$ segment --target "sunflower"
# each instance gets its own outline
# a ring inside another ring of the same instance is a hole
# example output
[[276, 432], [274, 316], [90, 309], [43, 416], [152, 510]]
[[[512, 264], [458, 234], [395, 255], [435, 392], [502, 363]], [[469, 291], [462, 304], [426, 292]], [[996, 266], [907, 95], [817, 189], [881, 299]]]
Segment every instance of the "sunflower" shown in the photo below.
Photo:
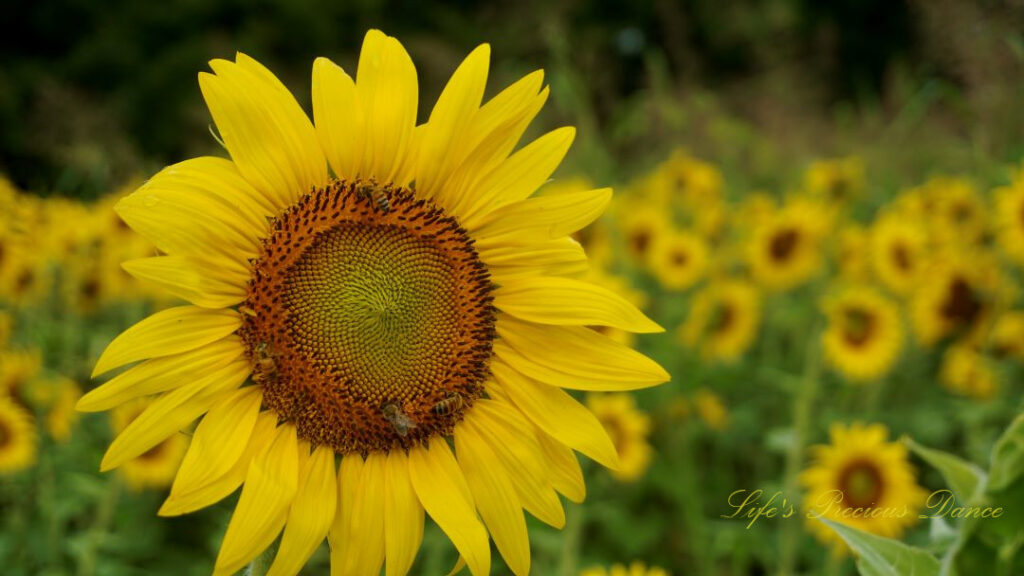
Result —
[[766, 288], [774, 290], [786, 290], [805, 283], [819, 271], [822, 262], [820, 241], [828, 225], [826, 212], [815, 204], [802, 201], [794, 201], [770, 215], [754, 232], [749, 248], [749, 262], [755, 279]]
[[948, 390], [956, 394], [980, 400], [988, 400], [994, 397], [998, 389], [998, 379], [991, 360], [983, 354], [975, 347], [967, 343], [957, 343], [948, 347], [944, 353], [939, 373], [939, 379]]
[[714, 165], [696, 158], [683, 150], [677, 150], [653, 172], [649, 186], [652, 196], [659, 204], [668, 206], [681, 205], [693, 208], [699, 208], [720, 198], [724, 185], [724, 181], [721, 171]]
[[871, 261], [869, 247], [869, 235], [863, 227], [855, 224], [848, 224], [839, 231], [836, 253], [836, 258], [839, 274], [843, 279], [853, 282], [860, 282], [865, 281], [869, 278], [871, 269]]
[[705, 388], [700, 388], [694, 392], [692, 399], [692, 404], [697, 416], [703, 421], [706, 426], [712, 430], [720, 431], [725, 429], [728, 425], [729, 419], [729, 411], [720, 397], [709, 389]]
[[33, 466], [36, 460], [38, 439], [32, 415], [23, 407], [10, 398], [0, 394], [0, 474], [9, 474], [18, 472]]
[[648, 266], [663, 287], [670, 290], [685, 290], [701, 279], [708, 265], [708, 249], [702, 238], [695, 234], [685, 231], [676, 231], [662, 236], [654, 243], [648, 256]]
[[824, 310], [828, 323], [822, 339], [825, 358], [830, 365], [852, 382], [864, 382], [878, 378], [889, 372], [898, 359], [903, 347], [904, 331], [899, 311], [896, 305], [874, 288], [864, 285], [845, 287], [824, 302]]
[[996, 319], [989, 337], [989, 345], [994, 355], [1001, 358], [1024, 359], [1024, 311], [1010, 311], [1001, 315]]
[[[800, 481], [806, 490], [804, 504], [810, 518], [824, 518], [889, 538], [899, 538], [905, 530], [916, 521], [927, 494], [917, 483], [904, 445], [898, 442], [887, 442], [888, 430], [884, 425], [853, 423], [848, 427], [836, 422], [830, 429], [831, 444], [812, 447], [814, 462], [800, 475]], [[823, 523], [811, 519], [808, 526], [822, 542], [843, 547], [837, 535]]]
[[215, 74], [200, 73], [199, 84], [231, 160], [199, 158], [168, 167], [116, 205], [121, 217], [166, 255], [124, 263], [131, 274], [155, 282], [192, 304], [158, 311], [115, 338], [96, 362], [94, 376], [146, 359], [82, 398], [80, 410], [105, 410], [139, 396], [159, 395], [112, 443], [100, 467], [109, 471], [145, 453], [201, 416], [161, 514], [178, 515], [211, 505], [243, 486], [216, 560], [215, 575], [239, 570], [282, 535], [270, 575], [296, 574], [326, 536], [334, 574], [407, 573], [419, 548], [426, 513], [445, 531], [475, 576], [489, 573], [488, 531], [514, 574], [529, 573], [529, 546], [522, 508], [554, 527], [564, 525], [564, 512], [556, 491], [578, 501], [585, 495], [573, 449], [617, 469], [616, 449], [594, 415], [560, 388], [628, 390], [665, 382], [669, 376], [658, 364], [587, 327], [601, 324], [642, 333], [662, 329], [612, 291], [561, 274], [563, 261], [575, 271], [581, 248], [568, 236], [598, 217], [610, 200], [610, 189], [531, 197], [557, 167], [575, 135], [572, 128], [557, 129], [515, 151], [517, 142], [548, 96], [541, 72], [531, 73], [481, 106], [489, 64], [489, 46], [480, 46], [463, 61], [443, 90], [426, 123], [417, 127], [418, 91], [415, 68], [400, 42], [377, 31], [367, 33], [354, 79], [323, 57], [313, 65], [313, 123], [275, 75], [247, 55], [210, 62]]
[[871, 261], [878, 279], [891, 291], [902, 296], [911, 293], [917, 285], [928, 260], [928, 233], [911, 219], [903, 217], [895, 211], [880, 217], [873, 225], [870, 234]]
[[10, 342], [10, 339], [13, 329], [14, 322], [11, 314], [4, 310], [0, 309], [0, 349], [5, 349]]
[[984, 201], [971, 183], [963, 179], [941, 177], [932, 179], [924, 185], [925, 193], [932, 198], [929, 223], [932, 239], [940, 247], [950, 246], [957, 247], [979, 244], [985, 237], [989, 220]]
[[664, 211], [649, 205], [635, 206], [629, 202], [629, 206], [620, 206], [616, 211], [623, 234], [627, 252], [634, 263], [641, 265], [648, 261], [653, 246], [657, 244], [663, 236], [671, 231], [671, 223]]
[[0, 395], [6, 395], [26, 407], [30, 400], [28, 396], [29, 388], [28, 384], [39, 374], [42, 363], [40, 351], [32, 348], [31, 350], [0, 350]]
[[580, 576], [669, 576], [669, 572], [659, 567], [649, 567], [641, 561], [634, 561], [628, 567], [622, 564], [615, 564], [608, 568], [602, 567], [591, 567], [580, 572]]
[[1024, 267], [1024, 170], [1012, 184], [999, 189], [995, 192], [996, 197], [995, 224], [997, 236], [1001, 247], [1005, 254], [1020, 266]]
[[597, 417], [608, 433], [616, 448], [621, 466], [612, 472], [613, 477], [622, 482], [632, 482], [642, 477], [649, 467], [654, 452], [648, 441], [651, 430], [651, 421], [649, 416], [637, 408], [635, 400], [631, 395], [623, 393], [599, 394], [587, 394], [587, 406]]
[[[135, 490], [167, 488], [171, 485], [189, 445], [184, 434], [174, 434], [154, 446], [139, 456], [124, 463], [119, 470], [127, 485]], [[122, 432], [143, 413], [150, 403], [143, 399], [136, 399], [114, 408], [111, 413], [111, 429], [115, 435]]]
[[[66, 442], [70, 439], [72, 430], [78, 419], [78, 414], [75, 409], [76, 404], [81, 396], [81, 390], [75, 381], [63, 376], [56, 376], [34, 381], [33, 386], [37, 403], [44, 406], [46, 413], [46, 428], [52, 438], [58, 442]], [[40, 394], [46, 395], [41, 399]]]
[[690, 348], [699, 350], [704, 359], [731, 362], [738, 358], [750, 347], [756, 336], [760, 325], [761, 315], [760, 297], [755, 286], [741, 279], [713, 280], [695, 295], [686, 320], [679, 330], [679, 337], [683, 344]]
[[911, 319], [918, 341], [928, 347], [949, 336], [962, 336], [977, 341], [982, 337], [1001, 300], [1001, 287], [997, 269], [991, 262], [987, 262], [984, 254], [952, 254], [948, 257], [932, 262], [927, 271], [928, 281], [921, 284], [910, 303]]
[[864, 190], [864, 162], [858, 157], [851, 156], [845, 158], [815, 161], [807, 169], [804, 175], [804, 187], [809, 195], [833, 204], [844, 204], [856, 197]]

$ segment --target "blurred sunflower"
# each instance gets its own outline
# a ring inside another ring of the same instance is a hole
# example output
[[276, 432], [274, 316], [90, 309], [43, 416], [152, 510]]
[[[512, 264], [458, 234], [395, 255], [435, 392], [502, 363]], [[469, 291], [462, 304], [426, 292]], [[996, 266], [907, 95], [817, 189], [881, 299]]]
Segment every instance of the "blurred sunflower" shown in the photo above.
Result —
[[844, 158], [814, 161], [807, 169], [804, 175], [804, 188], [810, 196], [823, 200], [831, 204], [845, 204], [860, 194], [864, 187], [864, 165], [861, 159], [854, 156]]
[[989, 347], [997, 357], [1024, 360], [1024, 311], [1012, 311], [1001, 314], [996, 320], [989, 336]]
[[52, 276], [48, 267], [48, 261], [31, 252], [27, 247], [14, 244], [9, 244], [5, 250], [3, 268], [0, 272], [0, 296], [17, 306], [23, 307], [39, 302], [48, 294], [52, 284]]
[[984, 332], [995, 312], [1004, 287], [1000, 285], [997, 268], [992, 267], [983, 254], [952, 254], [929, 265], [927, 272], [927, 282], [923, 282], [913, 296], [910, 306], [911, 321], [918, 340], [922, 345], [929, 346], [946, 337], [953, 336], [963, 336], [976, 341], [984, 336]]
[[702, 207], [710, 203], [715, 203], [720, 197], [723, 189], [724, 179], [719, 169], [714, 165], [696, 158], [683, 150], [676, 150], [656, 170], [649, 185], [654, 199], [659, 205], [672, 206]]
[[823, 233], [828, 227], [826, 214], [815, 204], [804, 202], [792, 202], [768, 217], [754, 232], [749, 249], [749, 261], [755, 280], [764, 287], [773, 290], [786, 290], [805, 283], [819, 271], [822, 261], [820, 242]]
[[579, 576], [669, 576], [669, 572], [659, 567], [649, 567], [641, 561], [634, 561], [628, 567], [621, 564], [615, 564], [608, 568], [602, 567], [592, 567], [581, 571]]
[[894, 212], [880, 217], [873, 225], [871, 231], [871, 261], [878, 279], [891, 291], [900, 295], [907, 295], [914, 290], [927, 264], [928, 250], [927, 232], [911, 219], [905, 218]]
[[595, 394], [587, 394], [587, 406], [596, 416], [610, 436], [618, 454], [621, 465], [618, 469], [611, 471], [613, 477], [622, 482], [633, 482], [642, 477], [649, 467], [654, 452], [648, 440], [651, 430], [651, 421], [648, 415], [637, 408], [634, 396], [625, 393]]
[[760, 297], [754, 285], [749, 282], [739, 279], [713, 280], [697, 293], [692, 301], [686, 321], [679, 330], [679, 336], [683, 344], [692, 349], [699, 350], [703, 357], [709, 360], [732, 361], [738, 358], [748, 349], [758, 333], [761, 317]]
[[641, 265], [648, 261], [652, 247], [660, 241], [661, 237], [670, 232], [672, 227], [664, 211], [647, 205], [638, 207], [623, 207], [616, 211], [623, 234], [623, 238], [628, 254], [636, 265]]
[[[906, 529], [918, 520], [918, 511], [923, 506], [927, 493], [917, 483], [904, 445], [898, 442], [887, 442], [888, 430], [884, 425], [853, 423], [849, 427], [836, 423], [830, 427], [831, 444], [812, 446], [813, 460], [811, 466], [801, 473], [800, 481], [806, 490], [804, 504], [810, 518], [824, 518], [881, 536], [898, 539]], [[810, 530], [824, 543], [830, 543], [841, 549], [846, 549], [836, 533], [824, 524], [813, 519], [809, 521]]]
[[728, 426], [729, 418], [729, 414], [728, 409], [720, 397], [709, 389], [705, 388], [699, 388], [694, 394], [692, 400], [692, 404], [697, 416], [702, 420], [709, 429], [718, 431], [723, 430]]
[[964, 343], [958, 343], [948, 347], [944, 352], [938, 378], [946, 388], [956, 394], [973, 398], [979, 400], [988, 400], [994, 397], [998, 389], [998, 380], [991, 360], [983, 354], [972, 345]]
[[861, 226], [856, 224], [848, 224], [841, 229], [839, 233], [835, 259], [838, 267], [840, 277], [847, 281], [856, 282], [863, 282], [869, 278], [871, 271], [871, 258], [868, 232]]
[[46, 414], [46, 428], [50, 435], [55, 441], [63, 443], [69, 440], [74, 426], [78, 420], [78, 414], [74, 407], [81, 396], [81, 390], [75, 381], [63, 376], [57, 376], [35, 381], [33, 385], [36, 403], [44, 407]]
[[1001, 188], [996, 191], [995, 224], [997, 236], [1003, 252], [1020, 266], [1024, 266], [1024, 171], [1012, 185]]
[[824, 309], [828, 322], [822, 340], [825, 357], [829, 364], [852, 382], [870, 381], [888, 373], [898, 359], [903, 347], [904, 331], [899, 311], [896, 305], [872, 287], [860, 285], [844, 288], [824, 302]]
[[14, 322], [12, 316], [6, 310], [0, 310], [0, 349], [6, 348], [10, 342], [11, 335], [13, 331]]
[[36, 460], [38, 439], [33, 418], [27, 409], [17, 403], [9, 397], [0, 394], [0, 474], [10, 474], [18, 472], [33, 466]]
[[39, 374], [42, 364], [41, 353], [36, 349], [29, 350], [0, 350], [0, 395], [5, 395], [12, 398], [22, 405], [27, 406], [31, 399], [29, 395], [29, 383]]
[[988, 218], [985, 203], [973, 185], [963, 178], [933, 178], [924, 185], [925, 193], [931, 196], [932, 200], [929, 223], [932, 238], [939, 247], [948, 246], [962, 248], [968, 245], [978, 245], [986, 236]]
[[177, 515], [211, 505], [243, 486], [216, 560], [215, 575], [235, 573], [282, 535], [269, 575], [296, 574], [326, 535], [334, 574], [407, 573], [422, 538], [424, 512], [434, 518], [476, 576], [490, 572], [488, 530], [513, 573], [529, 573], [530, 555], [523, 509], [557, 528], [565, 518], [556, 490], [578, 501], [585, 493], [573, 448], [613, 468], [620, 466], [615, 448], [595, 416], [560, 388], [623, 390], [652, 386], [669, 378], [658, 364], [587, 327], [600, 324], [642, 333], [662, 330], [628, 302], [606, 289], [562, 275], [561, 261], [576, 271], [581, 247], [568, 236], [598, 217], [610, 200], [610, 189], [531, 197], [557, 167], [574, 137], [572, 128], [554, 130], [513, 153], [515, 145], [548, 96], [540, 71], [527, 76], [480, 106], [490, 60], [486, 44], [472, 52], [453, 74], [424, 126], [417, 126], [418, 91], [415, 68], [398, 40], [372, 30], [365, 38], [355, 80], [326, 58], [314, 62], [312, 91], [314, 124], [272, 72], [245, 55], [210, 62], [215, 74], [201, 73], [200, 86], [232, 161], [205, 157], [168, 167], [116, 206], [121, 217], [166, 255], [124, 263], [127, 270], [192, 303], [156, 313], [118, 336], [97, 360], [94, 376], [146, 359], [82, 398], [81, 410], [105, 410], [140, 396], [160, 395], [113, 440], [101, 468], [113, 469], [145, 453], [202, 416], [160, 514]]
[[[139, 456], [124, 463], [119, 470], [127, 485], [134, 490], [167, 488], [171, 485], [189, 445], [185, 435], [179, 433], [166, 438]], [[142, 399], [137, 399], [120, 405], [111, 411], [111, 429], [115, 435], [120, 434], [148, 408], [149, 402]]]
[[661, 285], [668, 290], [684, 290], [692, 286], [703, 277], [708, 263], [708, 248], [701, 237], [688, 231], [676, 231], [659, 237], [652, 247], [648, 256], [648, 266]]

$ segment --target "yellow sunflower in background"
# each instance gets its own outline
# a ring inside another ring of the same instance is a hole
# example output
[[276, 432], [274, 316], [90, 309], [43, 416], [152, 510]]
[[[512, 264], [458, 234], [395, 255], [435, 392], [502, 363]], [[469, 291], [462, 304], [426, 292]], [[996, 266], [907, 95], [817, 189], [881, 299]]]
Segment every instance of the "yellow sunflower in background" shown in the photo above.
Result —
[[949, 246], [961, 248], [968, 244], [975, 245], [981, 243], [985, 236], [987, 229], [988, 217], [985, 203], [973, 185], [969, 181], [959, 178], [949, 178], [942, 177], [932, 179], [923, 186], [925, 193], [932, 198], [929, 223], [932, 239], [939, 246]]
[[659, 567], [648, 567], [645, 563], [638, 561], [634, 561], [628, 567], [622, 564], [615, 564], [607, 568], [603, 567], [593, 567], [585, 569], [580, 572], [579, 576], [669, 576], [669, 572]]
[[1012, 311], [1001, 314], [996, 320], [989, 335], [989, 347], [995, 356], [1005, 358], [1024, 359], [1024, 311]]
[[892, 292], [901, 296], [910, 294], [916, 287], [928, 263], [928, 233], [912, 219], [903, 217], [900, 213], [893, 212], [882, 216], [873, 225], [870, 234], [870, 259], [878, 279]]
[[30, 399], [28, 395], [28, 384], [39, 374], [42, 364], [42, 359], [39, 350], [34, 349], [28, 350], [12, 350], [0, 350], [0, 395], [6, 395], [27, 406]]
[[972, 345], [964, 343], [958, 343], [948, 347], [943, 354], [939, 375], [939, 379], [948, 390], [956, 394], [980, 400], [989, 400], [995, 396], [998, 390], [998, 378], [991, 360]]
[[489, 65], [489, 46], [480, 46], [456, 69], [424, 125], [417, 126], [418, 88], [414, 64], [398, 41], [375, 30], [366, 34], [355, 78], [325, 58], [314, 62], [312, 90], [314, 123], [272, 73], [247, 55], [210, 62], [215, 74], [201, 73], [200, 87], [231, 159], [197, 158], [166, 168], [116, 206], [121, 217], [166, 255], [126, 262], [126, 270], [191, 303], [156, 313], [120, 334], [97, 360], [94, 376], [144, 360], [82, 398], [80, 410], [106, 410], [141, 396], [159, 396], [112, 441], [101, 469], [119, 468], [201, 418], [160, 514], [178, 515], [211, 505], [243, 486], [216, 560], [215, 575], [235, 573], [281, 536], [269, 575], [296, 574], [325, 537], [330, 542], [332, 574], [405, 574], [415, 560], [427, 513], [449, 537], [474, 575], [488, 574], [491, 560], [488, 532], [515, 575], [530, 572], [530, 554], [523, 508], [552, 526], [563, 526], [564, 514], [557, 491], [578, 502], [585, 492], [573, 448], [614, 469], [619, 466], [616, 450], [597, 418], [561, 388], [614, 391], [649, 387], [669, 379], [658, 364], [588, 327], [606, 325], [638, 333], [662, 329], [612, 291], [561, 274], [560, 262], [576, 262], [581, 248], [569, 235], [596, 219], [610, 201], [610, 189], [531, 197], [560, 163], [575, 134], [572, 128], [557, 129], [516, 150], [517, 142], [548, 96], [541, 71], [529, 74], [481, 106]]
[[755, 279], [759, 284], [770, 290], [786, 290], [800, 285], [811, 279], [821, 268], [822, 256], [820, 243], [824, 232], [828, 227], [826, 213], [813, 203], [795, 201], [772, 214], [754, 231], [749, 248], [749, 263]]
[[899, 309], [895, 304], [872, 287], [860, 285], [843, 288], [836, 294], [826, 299], [823, 306], [828, 323], [822, 338], [822, 343], [826, 361], [836, 370], [853, 382], [863, 382], [876, 379], [888, 373], [899, 358], [904, 343], [904, 331]]
[[[185, 435], [180, 433], [171, 435], [140, 455], [124, 463], [118, 470], [129, 487], [136, 490], [166, 488], [172, 484], [189, 444]], [[143, 399], [136, 399], [118, 406], [111, 411], [111, 429], [115, 435], [120, 434], [147, 409], [151, 403]]]
[[78, 414], [74, 407], [81, 396], [81, 390], [75, 381], [63, 376], [52, 376], [36, 380], [32, 384], [33, 402], [37, 405], [42, 406], [46, 413], [45, 423], [47, 431], [54, 440], [61, 443], [66, 442], [70, 439], [73, 427], [78, 421]]
[[859, 157], [850, 156], [845, 158], [815, 161], [807, 169], [804, 175], [804, 187], [808, 194], [830, 203], [845, 204], [862, 193], [865, 183], [865, 170], [863, 162]]
[[928, 493], [917, 484], [914, 471], [909, 462], [906, 448], [901, 442], [887, 442], [888, 430], [884, 425], [854, 423], [849, 426], [837, 423], [830, 428], [831, 444], [812, 446], [813, 463], [801, 473], [800, 480], [805, 489], [804, 504], [810, 518], [809, 527], [820, 541], [846, 549], [836, 532], [814, 518], [824, 518], [881, 536], [898, 539], [906, 529], [917, 521], [919, 512]]
[[664, 210], [646, 205], [638, 207], [624, 205], [617, 212], [626, 248], [626, 252], [636, 265], [642, 265], [648, 261], [653, 246], [657, 244], [663, 236], [671, 231], [672, 226]]
[[587, 405], [604, 427], [616, 448], [621, 466], [611, 471], [613, 477], [622, 482], [633, 482], [642, 477], [649, 467], [653, 454], [653, 449], [648, 441], [651, 430], [651, 421], [649, 416], [637, 408], [634, 396], [625, 393], [595, 394], [587, 394]]
[[12, 316], [6, 311], [0, 309], [0, 349], [5, 348], [10, 342], [10, 338], [13, 331], [14, 322]]
[[653, 245], [648, 256], [648, 266], [653, 274], [664, 288], [671, 290], [686, 290], [702, 278], [708, 265], [708, 248], [701, 237], [688, 231], [675, 231], [661, 236]]
[[696, 158], [683, 150], [675, 150], [668, 159], [662, 163], [652, 175], [649, 184], [651, 195], [658, 204], [668, 206], [681, 204], [690, 207], [702, 207], [710, 203], [715, 203], [720, 198], [724, 185], [724, 179], [720, 171], [715, 165]]
[[1024, 267], [1024, 170], [1017, 177], [1013, 184], [999, 189], [995, 192], [996, 201], [995, 214], [995, 229], [1001, 248], [1006, 255], [1020, 266]]
[[692, 301], [688, 315], [678, 334], [682, 343], [689, 348], [698, 350], [705, 359], [718, 361], [733, 361], [740, 357], [750, 347], [757, 335], [761, 319], [761, 306], [759, 293], [752, 283], [739, 279], [719, 279], [711, 282], [697, 293]]
[[870, 238], [866, 229], [856, 224], [848, 224], [841, 229], [839, 233], [835, 258], [838, 268], [839, 276], [847, 281], [856, 282], [866, 281], [870, 277], [871, 269]]
[[1000, 304], [1002, 287], [998, 275], [998, 269], [988, 262], [984, 254], [952, 254], [932, 263], [927, 270], [927, 281], [921, 283], [910, 303], [910, 316], [917, 339], [923, 346], [930, 346], [942, 339], [951, 336], [963, 336], [976, 341], [984, 337], [985, 330]]
[[7, 396], [0, 394], [0, 474], [12, 474], [27, 469], [34, 465], [36, 460], [38, 439], [33, 417], [26, 409]]
[[720, 397], [709, 389], [705, 388], [700, 388], [694, 392], [692, 399], [692, 404], [697, 416], [702, 420], [709, 429], [719, 431], [723, 430], [728, 426], [729, 418], [729, 411]]

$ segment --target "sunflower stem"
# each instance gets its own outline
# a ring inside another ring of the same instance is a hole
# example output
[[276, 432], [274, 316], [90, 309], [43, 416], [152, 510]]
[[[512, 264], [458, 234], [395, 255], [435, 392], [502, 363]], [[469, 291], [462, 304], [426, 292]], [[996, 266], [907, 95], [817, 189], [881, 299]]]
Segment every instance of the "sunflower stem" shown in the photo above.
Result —
[[[819, 328], [816, 323], [815, 327], [808, 333], [812, 335], [807, 345], [803, 375], [799, 387], [794, 393], [792, 406], [793, 420], [793, 436], [786, 456], [783, 494], [787, 497], [797, 494], [799, 473], [803, 466], [803, 458], [809, 430], [811, 411], [814, 404], [821, 372]], [[801, 527], [800, 522], [786, 522], [780, 534], [780, 545], [779, 576], [791, 576], [796, 563]]]
[[558, 572], [559, 576], [575, 576], [578, 571], [578, 559], [580, 544], [585, 517], [584, 505], [580, 503], [567, 505], [566, 523], [563, 532], [561, 558]]
[[85, 546], [80, 559], [77, 572], [79, 576], [92, 576], [96, 570], [96, 563], [99, 549], [106, 537], [114, 516], [121, 493], [122, 486], [120, 480], [116, 478], [107, 483], [107, 489], [98, 506], [93, 524], [90, 526]]

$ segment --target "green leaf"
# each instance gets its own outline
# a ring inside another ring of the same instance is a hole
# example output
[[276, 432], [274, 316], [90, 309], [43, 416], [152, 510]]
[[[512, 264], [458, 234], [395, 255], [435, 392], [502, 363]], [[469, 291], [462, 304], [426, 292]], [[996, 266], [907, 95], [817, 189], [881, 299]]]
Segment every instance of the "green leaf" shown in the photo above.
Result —
[[937, 576], [939, 572], [939, 561], [924, 550], [908, 546], [899, 541], [871, 534], [840, 523], [824, 519], [819, 519], [835, 531], [850, 547], [858, 557], [857, 566], [862, 576]]
[[990, 478], [987, 488], [991, 491], [999, 491], [1011, 485], [1024, 471], [1024, 414], [1020, 414], [1008, 428], [994, 446], [991, 458]]
[[966, 503], [975, 495], [979, 486], [984, 485], [986, 477], [985, 472], [975, 465], [950, 454], [925, 447], [908, 438], [904, 438], [905, 444], [915, 453], [941, 473], [947, 484], [953, 491], [960, 501]]

